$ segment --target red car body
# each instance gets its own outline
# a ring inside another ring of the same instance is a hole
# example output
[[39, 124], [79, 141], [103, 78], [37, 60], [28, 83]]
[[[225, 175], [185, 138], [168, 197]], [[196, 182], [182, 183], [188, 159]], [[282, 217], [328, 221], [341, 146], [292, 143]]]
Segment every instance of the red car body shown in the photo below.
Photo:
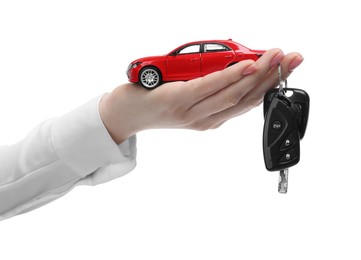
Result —
[[180, 46], [167, 54], [162, 56], [154, 56], [137, 59], [128, 66], [127, 75], [130, 82], [139, 83], [144, 87], [151, 89], [159, 86], [162, 82], [175, 81], [185, 81], [204, 76], [210, 73], [221, 70], [240, 61], [248, 59], [257, 60], [266, 51], [260, 50], [252, 50], [230, 39], [228, 40], [212, 40], [191, 42]]

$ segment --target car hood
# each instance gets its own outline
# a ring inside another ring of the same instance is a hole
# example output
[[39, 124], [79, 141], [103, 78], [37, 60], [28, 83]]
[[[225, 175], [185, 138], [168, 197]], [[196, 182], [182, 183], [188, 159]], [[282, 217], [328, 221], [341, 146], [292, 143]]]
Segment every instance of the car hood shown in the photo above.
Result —
[[165, 59], [165, 55], [160, 55], [162, 56], [150, 56], [137, 59], [132, 62], [132, 63], [139, 62], [146, 62], [150, 61], [163, 60]]

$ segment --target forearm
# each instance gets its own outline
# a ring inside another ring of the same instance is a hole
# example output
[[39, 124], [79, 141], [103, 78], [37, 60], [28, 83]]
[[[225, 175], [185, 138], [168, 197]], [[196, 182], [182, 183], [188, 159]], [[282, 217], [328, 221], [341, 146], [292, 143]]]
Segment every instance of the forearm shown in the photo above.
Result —
[[99, 98], [88, 103], [60, 118], [46, 121], [33, 130], [23, 141], [11, 146], [0, 147], [0, 220], [32, 209], [51, 201], [63, 195], [76, 185], [82, 183], [91, 185], [107, 181], [125, 174], [135, 167], [135, 137], [117, 146], [109, 135], [101, 120], [98, 109]]

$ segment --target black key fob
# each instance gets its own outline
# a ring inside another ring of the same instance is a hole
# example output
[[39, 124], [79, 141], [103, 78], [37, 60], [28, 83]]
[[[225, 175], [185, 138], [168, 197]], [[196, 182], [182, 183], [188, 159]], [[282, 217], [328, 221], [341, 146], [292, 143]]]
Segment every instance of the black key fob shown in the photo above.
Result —
[[264, 98], [264, 114], [265, 120], [263, 134], [263, 149], [265, 165], [268, 171], [279, 171], [296, 165], [300, 159], [300, 141], [303, 137], [305, 133], [307, 125], [309, 110], [309, 95], [302, 89], [284, 88], [280, 93], [279, 89], [274, 89], [267, 92]]

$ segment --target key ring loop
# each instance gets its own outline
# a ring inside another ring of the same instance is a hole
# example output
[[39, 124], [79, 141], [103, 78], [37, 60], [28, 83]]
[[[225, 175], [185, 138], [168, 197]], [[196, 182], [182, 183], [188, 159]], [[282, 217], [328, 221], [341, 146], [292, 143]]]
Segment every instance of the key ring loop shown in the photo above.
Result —
[[287, 88], [287, 80], [283, 80], [282, 75], [282, 71], [281, 64], [278, 64], [278, 71], [279, 87], [279, 95], [283, 95], [285, 94], [285, 90], [283, 89]]

